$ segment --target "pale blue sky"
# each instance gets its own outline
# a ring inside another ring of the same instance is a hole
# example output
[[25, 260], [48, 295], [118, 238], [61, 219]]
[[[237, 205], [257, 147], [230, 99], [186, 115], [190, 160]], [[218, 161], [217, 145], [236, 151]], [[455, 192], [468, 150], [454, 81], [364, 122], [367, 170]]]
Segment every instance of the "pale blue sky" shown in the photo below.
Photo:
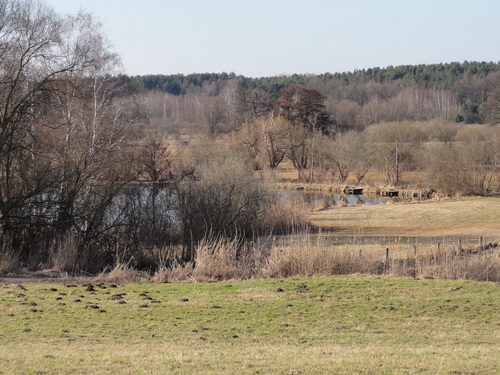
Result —
[[272, 76], [281, 74], [339, 72], [392, 65], [443, 63], [457, 61], [500, 61], [500, 0], [309, 0], [45, 0], [59, 13], [76, 13], [80, 8], [93, 13], [104, 25], [107, 35], [123, 62], [124, 72], [131, 75], [218, 72], [233, 72], [250, 77]]

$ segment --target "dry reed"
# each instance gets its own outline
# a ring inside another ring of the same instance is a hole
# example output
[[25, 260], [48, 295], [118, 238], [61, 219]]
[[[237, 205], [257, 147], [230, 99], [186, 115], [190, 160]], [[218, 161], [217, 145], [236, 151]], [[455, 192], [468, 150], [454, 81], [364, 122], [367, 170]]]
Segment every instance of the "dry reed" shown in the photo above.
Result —
[[146, 272], [137, 270], [130, 266], [129, 264], [117, 263], [111, 271], [107, 272], [106, 270], [102, 272], [96, 277], [96, 281], [107, 282], [113, 282], [128, 281], [132, 282], [139, 281], [146, 281], [150, 280], [150, 275]]
[[9, 244], [9, 241], [4, 237], [0, 242], [0, 273], [5, 273], [14, 272], [19, 269], [20, 265], [19, 253], [14, 250]]
[[492, 243], [486, 246], [480, 245], [463, 248], [452, 245], [443, 245], [438, 248], [429, 245], [419, 248], [397, 244], [391, 248], [379, 245], [341, 245], [333, 246], [318, 240], [314, 244], [308, 236], [299, 236], [297, 240], [273, 249], [268, 260], [267, 267], [263, 272], [263, 276], [270, 277], [360, 274], [383, 274], [401, 277], [434, 278], [439, 279], [464, 279], [482, 281], [500, 281], [500, 253], [497, 243]]
[[60, 241], [56, 241], [50, 254], [51, 261], [54, 269], [58, 271], [65, 272], [76, 273], [79, 267], [78, 246], [78, 240], [74, 236], [66, 235]]
[[132, 281], [147, 280], [158, 282], [181, 281], [214, 281], [234, 279], [273, 278], [333, 275], [362, 274], [386, 275], [402, 277], [449, 279], [462, 279], [482, 281], [500, 281], [500, 252], [496, 243], [483, 246], [460, 248], [454, 245], [442, 246], [438, 249], [434, 246], [423, 246], [418, 248], [396, 244], [390, 248], [378, 245], [370, 245], [366, 246], [349, 244], [332, 246], [321, 240], [311, 241], [311, 235], [298, 235], [284, 243], [274, 242], [270, 237], [250, 243], [235, 239], [203, 240], [197, 248], [194, 260], [186, 263], [177, 262], [161, 266], [152, 276], [121, 263], [108, 273], [101, 273], [99, 280], [111, 281], [126, 280]]

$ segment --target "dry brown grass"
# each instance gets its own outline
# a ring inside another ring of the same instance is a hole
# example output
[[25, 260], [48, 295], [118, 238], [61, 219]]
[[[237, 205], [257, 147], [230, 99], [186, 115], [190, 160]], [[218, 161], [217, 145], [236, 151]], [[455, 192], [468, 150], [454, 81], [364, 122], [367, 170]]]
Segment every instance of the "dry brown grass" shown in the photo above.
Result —
[[231, 239], [204, 240], [197, 246], [195, 258], [192, 262], [182, 263], [177, 262], [167, 267], [162, 267], [152, 276], [151, 280], [163, 282], [192, 280], [190, 281], [216, 281], [232, 279], [247, 279], [261, 277], [261, 270], [267, 259], [272, 247], [271, 242], [269, 238], [261, 238], [251, 243], [245, 243], [238, 239]]
[[261, 213], [258, 225], [261, 232], [272, 230], [273, 233], [278, 234], [283, 234], [303, 230], [309, 223], [308, 219], [310, 207], [307, 204], [296, 202], [289, 200], [277, 200], [270, 205], [264, 208], [263, 212]]
[[[497, 244], [482, 248], [478, 246], [463, 248], [453, 245], [434, 247], [394, 246], [389, 249], [384, 247], [373, 245], [364, 246], [348, 245], [331, 246], [319, 239], [315, 239], [307, 235], [299, 235], [285, 244], [278, 245], [270, 242], [255, 244], [242, 250], [241, 245], [238, 241], [221, 240], [202, 243], [198, 249], [195, 260], [186, 264], [178, 264], [160, 269], [149, 280], [163, 282], [190, 280], [198, 282], [256, 278], [278, 278], [331, 275], [365, 274], [425, 278], [448, 279], [463, 279], [483, 281], [500, 281], [500, 252]], [[119, 269], [114, 274], [123, 275], [128, 281], [137, 280], [137, 273], [127, 274], [133, 270]]]
[[473, 280], [480, 281], [489, 281], [500, 282], [500, 255], [499, 251], [489, 250], [484, 251], [475, 249], [457, 250], [454, 247], [445, 249], [439, 253], [432, 250], [413, 258], [391, 260], [393, 261], [390, 265], [391, 274], [398, 276], [413, 276], [423, 278], [448, 279]]
[[3, 241], [0, 241], [0, 273], [5, 273], [14, 272], [18, 270], [20, 266], [20, 260], [17, 252], [9, 245], [7, 240], [3, 238]]
[[121, 263], [117, 263], [113, 269], [108, 272], [107, 270], [103, 271], [96, 277], [96, 281], [107, 282], [121, 282], [125, 281], [129, 282], [146, 281], [150, 280], [150, 276], [148, 273], [134, 269], [130, 265]]
[[[161, 264], [159, 270], [152, 276], [137, 271], [120, 263], [108, 274], [100, 275], [101, 279], [112, 280], [122, 279], [132, 281], [140, 279], [164, 282], [181, 280], [202, 281], [278, 277], [359, 274], [380, 274], [409, 277], [500, 281], [500, 252], [497, 244], [500, 237], [500, 197], [439, 201], [430, 201], [417, 204], [400, 204], [369, 206], [346, 206], [311, 213], [313, 223], [321, 227], [334, 227], [336, 230], [333, 243], [324, 233], [290, 235], [273, 240], [269, 238], [258, 239], [250, 243], [238, 239], [203, 241], [197, 246], [194, 261], [187, 263]], [[438, 236], [456, 236], [453, 240], [443, 241], [438, 245], [428, 239]], [[484, 243], [480, 246], [478, 238], [484, 235], [496, 239], [489, 247]], [[474, 242], [457, 242], [460, 236], [476, 236]], [[366, 236], [372, 236], [372, 241], [368, 240]]]
[[361, 257], [348, 249], [332, 249], [331, 247], [314, 245], [313, 246], [299, 245], [300, 246], [281, 248], [274, 248], [270, 256], [266, 265], [262, 271], [263, 276], [280, 278], [284, 277], [332, 275], [342, 275], [359, 273], [368, 274], [381, 274], [383, 270], [383, 265], [379, 258], [374, 252]]
[[78, 262], [78, 242], [73, 236], [67, 235], [59, 241], [55, 243], [53, 251], [51, 253], [51, 261], [54, 269], [61, 272], [68, 272], [77, 273], [79, 265]]
[[217, 241], [203, 241], [198, 247], [196, 251], [196, 257], [191, 277], [200, 281], [225, 280], [223, 279], [244, 278], [249, 271], [242, 260], [238, 260], [239, 242], [236, 240], [221, 240]]
[[336, 234], [343, 235], [352, 235], [362, 230], [364, 235], [397, 236], [410, 236], [481, 235], [496, 236], [500, 237], [500, 196], [494, 197], [478, 197], [455, 200], [425, 201], [418, 203], [399, 203], [390, 205], [356, 206], [338, 207], [311, 213], [311, 220], [313, 224], [323, 228], [335, 228]]
[[483, 281], [500, 281], [500, 250], [497, 243], [483, 246], [466, 247], [462, 248], [454, 244], [437, 246], [425, 246], [421, 247], [405, 246], [384, 247], [375, 245], [362, 246], [352, 245], [341, 245], [333, 246], [323, 243], [319, 240], [314, 244], [308, 236], [303, 236], [285, 246], [273, 248], [265, 268], [260, 273], [266, 277], [312, 276], [325, 275], [372, 274], [381, 274], [394, 276], [445, 279], [463, 279]]
[[175, 263], [168, 267], [160, 267], [154, 274], [151, 278], [151, 282], [159, 282], [164, 283], [178, 281], [182, 281], [189, 280], [190, 276], [193, 272], [193, 264], [194, 263], [190, 262], [186, 264]]

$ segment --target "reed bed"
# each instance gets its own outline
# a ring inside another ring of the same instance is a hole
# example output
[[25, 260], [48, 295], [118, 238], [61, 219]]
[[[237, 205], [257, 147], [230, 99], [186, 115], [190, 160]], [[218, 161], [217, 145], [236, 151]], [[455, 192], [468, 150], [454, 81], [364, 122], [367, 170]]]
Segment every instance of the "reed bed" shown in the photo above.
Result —
[[329, 275], [372, 274], [422, 278], [453, 279], [464, 279], [482, 281], [500, 281], [500, 250], [497, 242], [483, 243], [462, 246], [458, 243], [413, 245], [396, 243], [391, 245], [371, 244], [365, 245], [353, 243], [341, 245], [331, 245], [325, 242], [319, 237], [298, 236], [286, 244], [272, 249], [267, 264], [267, 268], [263, 269], [263, 275], [273, 277]]
[[149, 274], [143, 271], [138, 271], [127, 265], [119, 264], [111, 271], [100, 275], [98, 279], [107, 281], [126, 280], [132, 281], [143, 280], [160, 282], [183, 281], [205, 282], [210, 281], [297, 277], [362, 274], [371, 275], [384, 275], [400, 277], [471, 280], [500, 282], [500, 248], [497, 242], [478, 245], [441, 244], [423, 245], [394, 244], [390, 246], [382, 246], [378, 244], [361, 245], [357, 244], [331, 245], [320, 238], [305, 234], [291, 237], [286, 241], [278, 242], [276, 238], [269, 237], [246, 243], [237, 239], [230, 240], [222, 239], [202, 242], [198, 247], [193, 261], [185, 263], [179, 262], [162, 266]]

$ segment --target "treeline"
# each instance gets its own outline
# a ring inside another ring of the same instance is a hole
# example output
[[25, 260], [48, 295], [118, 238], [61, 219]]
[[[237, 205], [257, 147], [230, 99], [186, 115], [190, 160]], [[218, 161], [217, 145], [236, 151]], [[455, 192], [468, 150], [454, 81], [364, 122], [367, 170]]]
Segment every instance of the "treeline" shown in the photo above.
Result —
[[400, 81], [406, 86], [414, 86], [427, 89], [452, 89], [456, 83], [464, 79], [469, 79], [473, 77], [479, 79], [484, 79], [490, 74], [500, 71], [500, 64], [492, 62], [470, 62], [466, 61], [462, 63], [456, 62], [442, 64], [428, 64], [393, 66], [389, 66], [385, 68], [372, 68], [357, 70], [353, 72], [336, 73], [334, 74], [326, 73], [318, 77], [323, 80], [339, 80], [347, 85], [372, 81], [380, 83], [388, 83], [396, 81]]
[[208, 73], [161, 75], [148, 75], [131, 77], [135, 82], [137, 90], [166, 92], [175, 95], [182, 95], [199, 90], [206, 84], [223, 83], [229, 80], [235, 80], [239, 86], [254, 89], [261, 89], [275, 96], [284, 88], [292, 84], [308, 86], [313, 85], [327, 85], [332, 82], [347, 86], [370, 82], [383, 83], [397, 83], [405, 87], [416, 87], [426, 89], [453, 89], [459, 81], [474, 79], [482, 80], [491, 74], [500, 71], [500, 63], [490, 62], [471, 62], [466, 61], [450, 63], [391, 66], [383, 68], [378, 67], [356, 70], [352, 72], [313, 74], [299, 74], [254, 78], [237, 75], [233, 72], [229, 73]]
[[[489, 121], [486, 105], [488, 95], [495, 87], [496, 78], [500, 73], [500, 64], [492, 62], [464, 62], [456, 63], [421, 65], [411, 65], [382, 68], [372, 68], [343, 73], [312, 75], [298, 75], [250, 78], [230, 73], [213, 73], [182, 75], [151, 75], [122, 78], [136, 91], [146, 95], [152, 93], [158, 94], [162, 93], [189, 100], [195, 96], [221, 97], [230, 95], [234, 97], [243, 90], [275, 101], [282, 90], [292, 85], [315, 89], [325, 96], [325, 104], [332, 119], [342, 128], [362, 128], [368, 125], [382, 121], [424, 121], [439, 118], [449, 121], [472, 123], [484, 123]], [[226, 124], [225, 128], [234, 128], [234, 124]], [[234, 92], [228, 94], [228, 88]]]

